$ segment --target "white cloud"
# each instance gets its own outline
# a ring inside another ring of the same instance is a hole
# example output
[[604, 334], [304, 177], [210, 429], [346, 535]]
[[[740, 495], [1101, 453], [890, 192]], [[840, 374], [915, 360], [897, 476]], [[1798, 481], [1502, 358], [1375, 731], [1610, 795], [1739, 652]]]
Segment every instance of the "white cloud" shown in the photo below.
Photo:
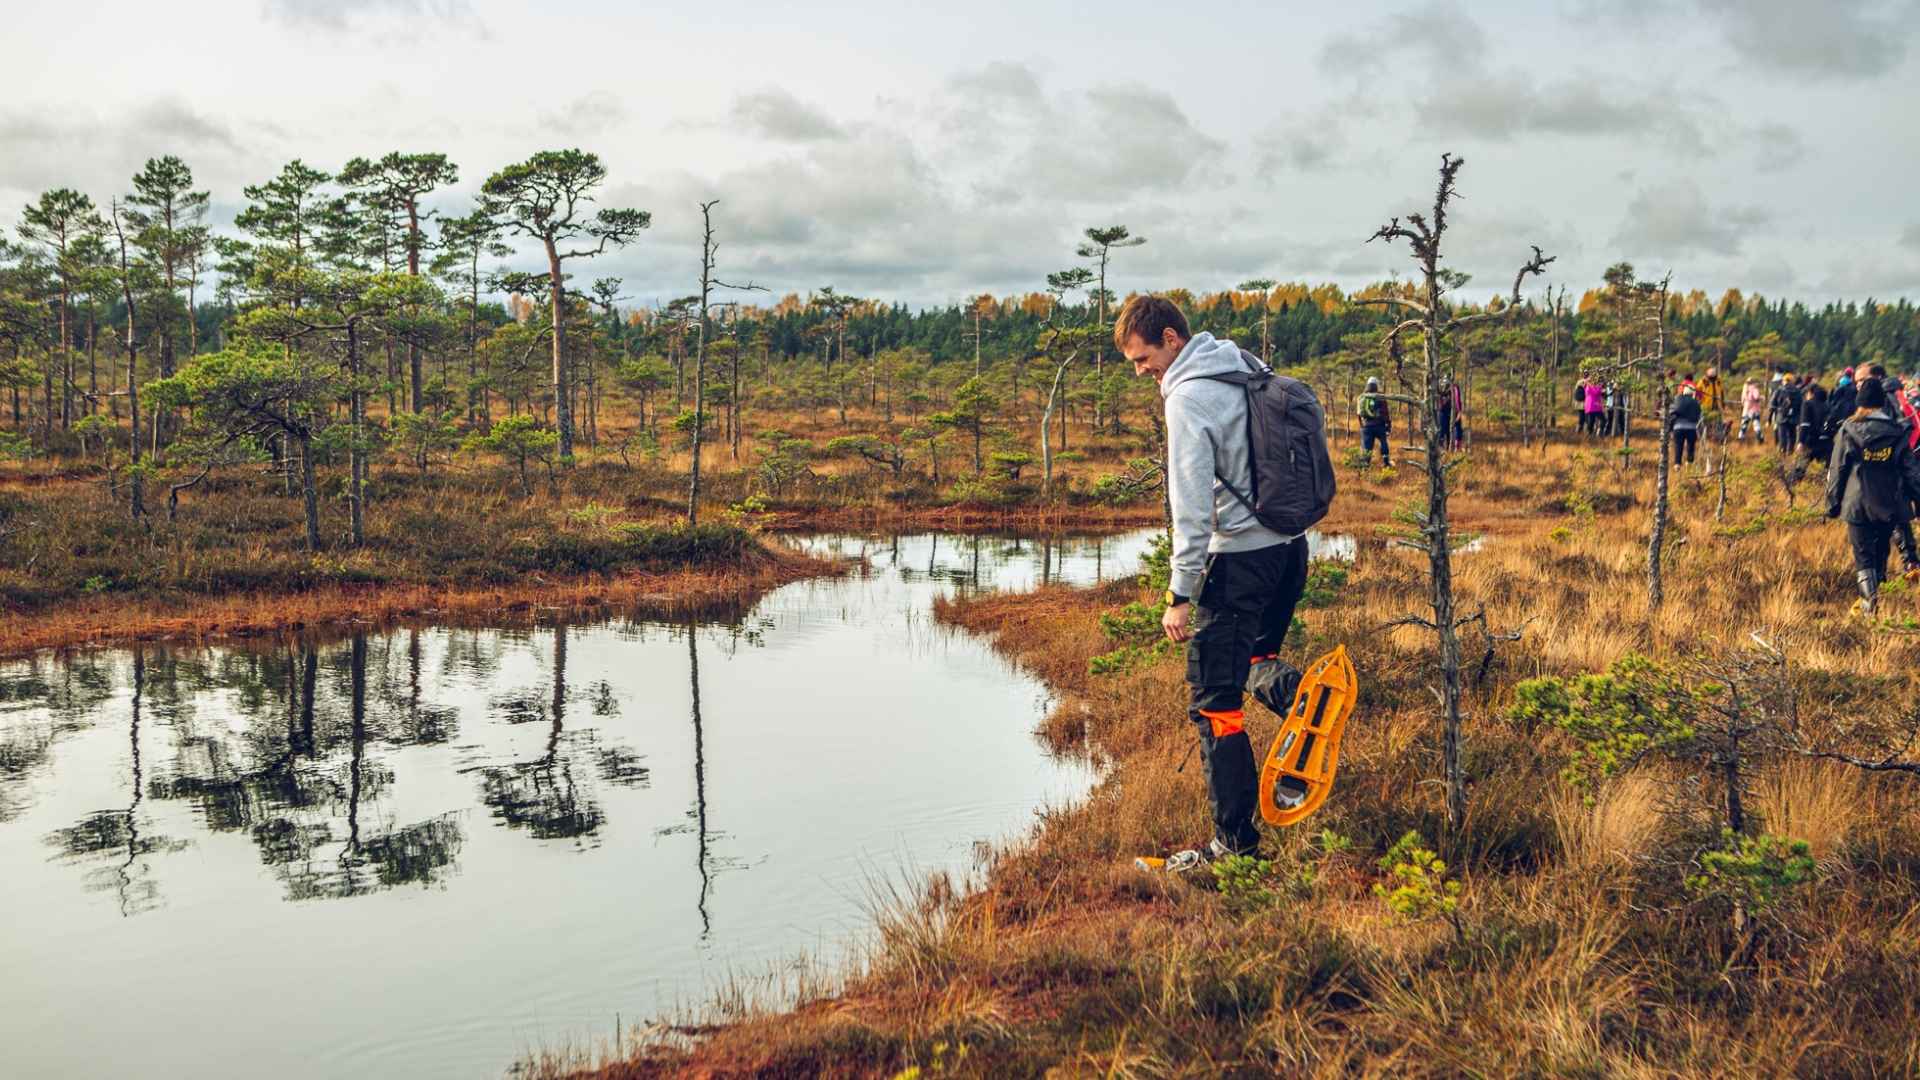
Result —
[[599, 135], [616, 127], [627, 117], [627, 110], [618, 97], [604, 90], [597, 90], [573, 99], [561, 107], [541, 114], [540, 121], [542, 127], [570, 137], [586, 137]]
[[1741, 60], [1775, 74], [1822, 80], [1862, 80], [1889, 73], [1904, 60], [1912, 36], [1911, 21], [1916, 15], [1916, 5], [1910, 2], [1889, 3], [1861, 0], [1700, 0], [1700, 8], [1717, 21], [1727, 43]]
[[1760, 208], [1751, 206], [1723, 207], [1711, 206], [1699, 185], [1689, 179], [1640, 189], [1628, 203], [1624, 220], [1611, 243], [1627, 257], [1636, 259], [1673, 260], [1692, 255], [1733, 256], [1739, 254], [1751, 234], [1769, 224], [1772, 215]]
[[777, 142], [802, 143], [846, 138], [845, 130], [822, 111], [801, 101], [786, 91], [778, 88], [767, 88], [743, 95], [734, 101], [731, 111], [732, 122], [744, 133]]
[[359, 29], [381, 20], [423, 19], [473, 32], [485, 31], [469, 0], [263, 0], [262, 13], [267, 20], [295, 29], [314, 29], [336, 33]]

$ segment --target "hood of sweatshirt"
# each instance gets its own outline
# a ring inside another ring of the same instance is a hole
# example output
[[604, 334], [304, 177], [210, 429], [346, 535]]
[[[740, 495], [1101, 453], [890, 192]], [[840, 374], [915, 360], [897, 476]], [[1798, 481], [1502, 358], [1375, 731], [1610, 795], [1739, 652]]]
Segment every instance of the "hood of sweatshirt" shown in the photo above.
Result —
[[1191, 338], [1176, 357], [1158, 384], [1163, 398], [1171, 395], [1180, 384], [1197, 378], [1250, 370], [1242, 359], [1239, 348], [1235, 343], [1214, 338], [1209, 332], [1202, 331]]
[[1852, 431], [1854, 439], [1865, 449], [1879, 449], [1904, 441], [1907, 434], [1903, 427], [1886, 414], [1876, 412], [1864, 418], [1849, 420], [1847, 425]]

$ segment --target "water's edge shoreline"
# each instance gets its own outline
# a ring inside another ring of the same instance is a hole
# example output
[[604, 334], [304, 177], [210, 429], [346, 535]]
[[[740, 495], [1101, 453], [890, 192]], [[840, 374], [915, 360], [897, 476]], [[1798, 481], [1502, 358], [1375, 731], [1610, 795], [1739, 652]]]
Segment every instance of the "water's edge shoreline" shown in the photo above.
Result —
[[729, 566], [693, 565], [661, 570], [632, 570], [609, 575], [536, 575], [512, 585], [470, 587], [414, 584], [327, 586], [300, 592], [263, 591], [170, 601], [103, 597], [78, 600], [0, 624], [0, 659], [15, 659], [41, 651], [158, 642], [205, 644], [279, 635], [401, 625], [417, 621], [499, 624], [580, 614], [666, 617], [748, 607], [767, 592], [791, 582], [845, 572], [844, 564], [816, 558], [777, 544], [761, 544], [749, 557]]

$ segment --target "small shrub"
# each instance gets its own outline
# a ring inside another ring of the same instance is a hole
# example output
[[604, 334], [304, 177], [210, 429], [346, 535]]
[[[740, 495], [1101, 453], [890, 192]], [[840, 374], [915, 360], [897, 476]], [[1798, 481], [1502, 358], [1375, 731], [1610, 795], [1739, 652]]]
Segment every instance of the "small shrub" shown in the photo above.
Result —
[[995, 474], [1008, 480], [1018, 480], [1023, 469], [1031, 465], [1033, 461], [1032, 454], [1022, 451], [995, 451], [989, 457], [989, 469]]
[[605, 505], [591, 500], [585, 505], [567, 510], [567, 517], [571, 523], [596, 529], [605, 529], [609, 525], [611, 518], [621, 512], [619, 508]]
[[1151, 645], [1125, 645], [1105, 653], [1095, 655], [1089, 659], [1089, 673], [1095, 675], [1113, 675], [1128, 674], [1172, 653], [1172, 644], [1163, 639]]
[[1088, 490], [1088, 498], [1095, 502], [1116, 506], [1126, 505], [1138, 501], [1158, 486], [1160, 467], [1152, 458], [1137, 458], [1129, 461], [1125, 473], [1101, 475]]
[[941, 1039], [931, 1045], [931, 1055], [926, 1065], [913, 1064], [895, 1074], [891, 1080], [924, 1080], [929, 1077], [964, 1074], [969, 1074], [974, 1071], [966, 1065], [970, 1054], [970, 1047], [964, 1040], [953, 1044]]
[[1334, 604], [1348, 579], [1350, 571], [1346, 564], [1335, 560], [1315, 560], [1310, 565], [1300, 603], [1307, 608], [1325, 608]]
[[1164, 534], [1155, 537], [1142, 557], [1142, 569], [1138, 579], [1143, 588], [1152, 591], [1152, 602], [1131, 602], [1117, 611], [1103, 612], [1099, 618], [1103, 634], [1119, 647], [1089, 659], [1089, 672], [1096, 675], [1126, 674], [1173, 652], [1175, 647], [1164, 636], [1160, 622], [1166, 611], [1164, 594], [1171, 577], [1171, 547]]
[[956, 482], [948, 489], [947, 498], [949, 502], [957, 504], [996, 506], [1006, 505], [1014, 501], [1014, 496], [1007, 485], [1008, 477], [993, 472], [976, 477], [965, 478]]
[[1346, 854], [1353, 850], [1354, 844], [1352, 839], [1330, 828], [1322, 828], [1315, 841], [1323, 856], [1334, 856]]
[[1417, 831], [1408, 830], [1379, 861], [1380, 868], [1391, 876], [1392, 883], [1376, 883], [1372, 891], [1395, 913], [1414, 922], [1443, 917], [1452, 925], [1458, 939], [1465, 937], [1458, 913], [1460, 882], [1446, 878], [1447, 866], [1435, 853], [1424, 846], [1424, 840]]
[[1606, 673], [1524, 680], [1515, 687], [1515, 702], [1507, 715], [1530, 734], [1543, 722], [1567, 732], [1577, 743], [1563, 776], [1590, 796], [1594, 788], [1649, 753], [1685, 745], [1695, 737], [1692, 721], [1698, 705], [1697, 693], [1676, 672], [1646, 657], [1630, 654], [1614, 662]]
[[1273, 866], [1270, 860], [1248, 855], [1229, 855], [1213, 863], [1211, 868], [1218, 888], [1230, 910], [1240, 914], [1247, 914], [1273, 906], [1278, 902], [1278, 895], [1270, 888], [1273, 878]]
[[1721, 899], [1735, 906], [1736, 910], [1763, 915], [1812, 878], [1816, 865], [1807, 842], [1768, 835], [1746, 836], [1722, 829], [1720, 846], [1702, 852], [1697, 861], [1700, 872], [1686, 878], [1687, 889], [1702, 899]]

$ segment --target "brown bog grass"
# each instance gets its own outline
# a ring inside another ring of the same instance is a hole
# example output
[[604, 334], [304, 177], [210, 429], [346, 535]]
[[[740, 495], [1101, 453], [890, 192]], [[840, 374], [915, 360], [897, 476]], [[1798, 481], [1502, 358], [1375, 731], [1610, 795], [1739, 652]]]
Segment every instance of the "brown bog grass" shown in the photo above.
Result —
[[[1177, 658], [1121, 676], [1090, 677], [1086, 660], [1105, 648], [1096, 616], [1139, 594], [1127, 583], [944, 603], [940, 618], [984, 635], [1060, 691], [1045, 737], [1106, 764], [1105, 780], [1078, 806], [1048, 814], [1031, 837], [1000, 852], [977, 889], [933, 882], [885, 907], [874, 950], [835, 984], [673, 1025], [577, 1074], [596, 1076], [1101, 1076], [1648, 1076], [1914, 1075], [1920, 1068], [1920, 791], [1911, 779], [1799, 763], [1760, 778], [1753, 807], [1773, 831], [1809, 839], [1820, 858], [1819, 876], [1760, 929], [1735, 930], [1723, 910], [1691, 901], [1678, 881], [1685, 854], [1663, 805], [1677, 778], [1649, 766], [1586, 801], [1559, 778], [1568, 748], [1554, 732], [1524, 732], [1502, 718], [1518, 679], [1601, 668], [1630, 648], [1665, 655], [1737, 644], [1755, 632], [1786, 647], [1809, 688], [1806, 722], [1818, 731], [1912, 705], [1919, 638], [1905, 631], [1915, 598], [1889, 597], [1890, 623], [1874, 628], [1846, 617], [1851, 578], [1843, 535], [1823, 518], [1791, 515], [1758, 447], [1736, 452], [1726, 515], [1716, 521], [1712, 479], [1678, 476], [1665, 608], [1651, 612], [1644, 587], [1651, 467], [1590, 447], [1478, 447], [1460, 476], [1457, 523], [1486, 542], [1455, 561], [1459, 594], [1497, 629], [1525, 627], [1521, 641], [1502, 646], [1468, 694], [1469, 827], [1452, 853], [1466, 934], [1393, 916], [1372, 894], [1378, 855], [1408, 828], [1439, 837], [1442, 814], [1428, 638], [1381, 625], [1424, 604], [1422, 557], [1377, 542], [1420, 479], [1347, 476], [1331, 525], [1367, 536], [1350, 581], [1333, 606], [1303, 611], [1306, 637], [1287, 646], [1296, 662], [1344, 641], [1364, 682], [1333, 799], [1303, 826], [1266, 839], [1280, 881], [1274, 902], [1236, 908], [1207, 885], [1134, 872], [1128, 857], [1203, 840], [1208, 828]], [[1249, 712], [1256, 747], [1273, 735], [1274, 718]]]
[[36, 615], [0, 621], [0, 658], [41, 649], [153, 640], [195, 642], [291, 633], [322, 627], [389, 627], [410, 622], [497, 626], [569, 615], [662, 617], [745, 609], [758, 595], [786, 582], [837, 572], [838, 567], [775, 546], [734, 565], [632, 571], [583, 579], [540, 580], [489, 588], [414, 584], [326, 585], [295, 593], [255, 593], [165, 601], [93, 597], [72, 601]]
[[[264, 632], [351, 618], [370, 610], [383, 619], [412, 609], [478, 613], [602, 594], [609, 600], [643, 598], [661, 610], [744, 595], [802, 572], [806, 561], [763, 550], [747, 561], [729, 549], [722, 558], [648, 557], [620, 543], [622, 527], [666, 528], [685, 515], [689, 454], [670, 448], [653, 456], [617, 450], [627, 433], [609, 430], [598, 448], [582, 445], [578, 464], [526, 493], [498, 462], [463, 458], [421, 471], [392, 462], [376, 468], [369, 484], [365, 544], [349, 545], [344, 479], [332, 464], [320, 476], [321, 552], [306, 552], [300, 502], [261, 466], [226, 467], [182, 495], [177, 519], [167, 519], [164, 487], [154, 486], [147, 520], [130, 520], [124, 493], [97, 460], [49, 459], [0, 464], [0, 652], [122, 638]], [[704, 452], [703, 522], [737, 521], [762, 532], [812, 530], [1007, 529], [1038, 531], [1123, 527], [1157, 520], [1156, 502], [1108, 506], [1085, 494], [1094, 477], [1142, 450], [1136, 437], [1075, 437], [1078, 459], [1061, 463], [1053, 498], [1040, 498], [1033, 476], [982, 486], [964, 498], [912, 471], [898, 478], [851, 460], [818, 457], [771, 492], [758, 468], [765, 448], [749, 438], [737, 458], [723, 443]], [[849, 427], [829, 426], [824, 414], [756, 415], [755, 427], [778, 427], [824, 445], [834, 435], [881, 426], [878, 418], [854, 416]], [[957, 451], [948, 451], [944, 479], [948, 484], [972, 471]], [[742, 515], [729, 509], [751, 496], [753, 510]]]

